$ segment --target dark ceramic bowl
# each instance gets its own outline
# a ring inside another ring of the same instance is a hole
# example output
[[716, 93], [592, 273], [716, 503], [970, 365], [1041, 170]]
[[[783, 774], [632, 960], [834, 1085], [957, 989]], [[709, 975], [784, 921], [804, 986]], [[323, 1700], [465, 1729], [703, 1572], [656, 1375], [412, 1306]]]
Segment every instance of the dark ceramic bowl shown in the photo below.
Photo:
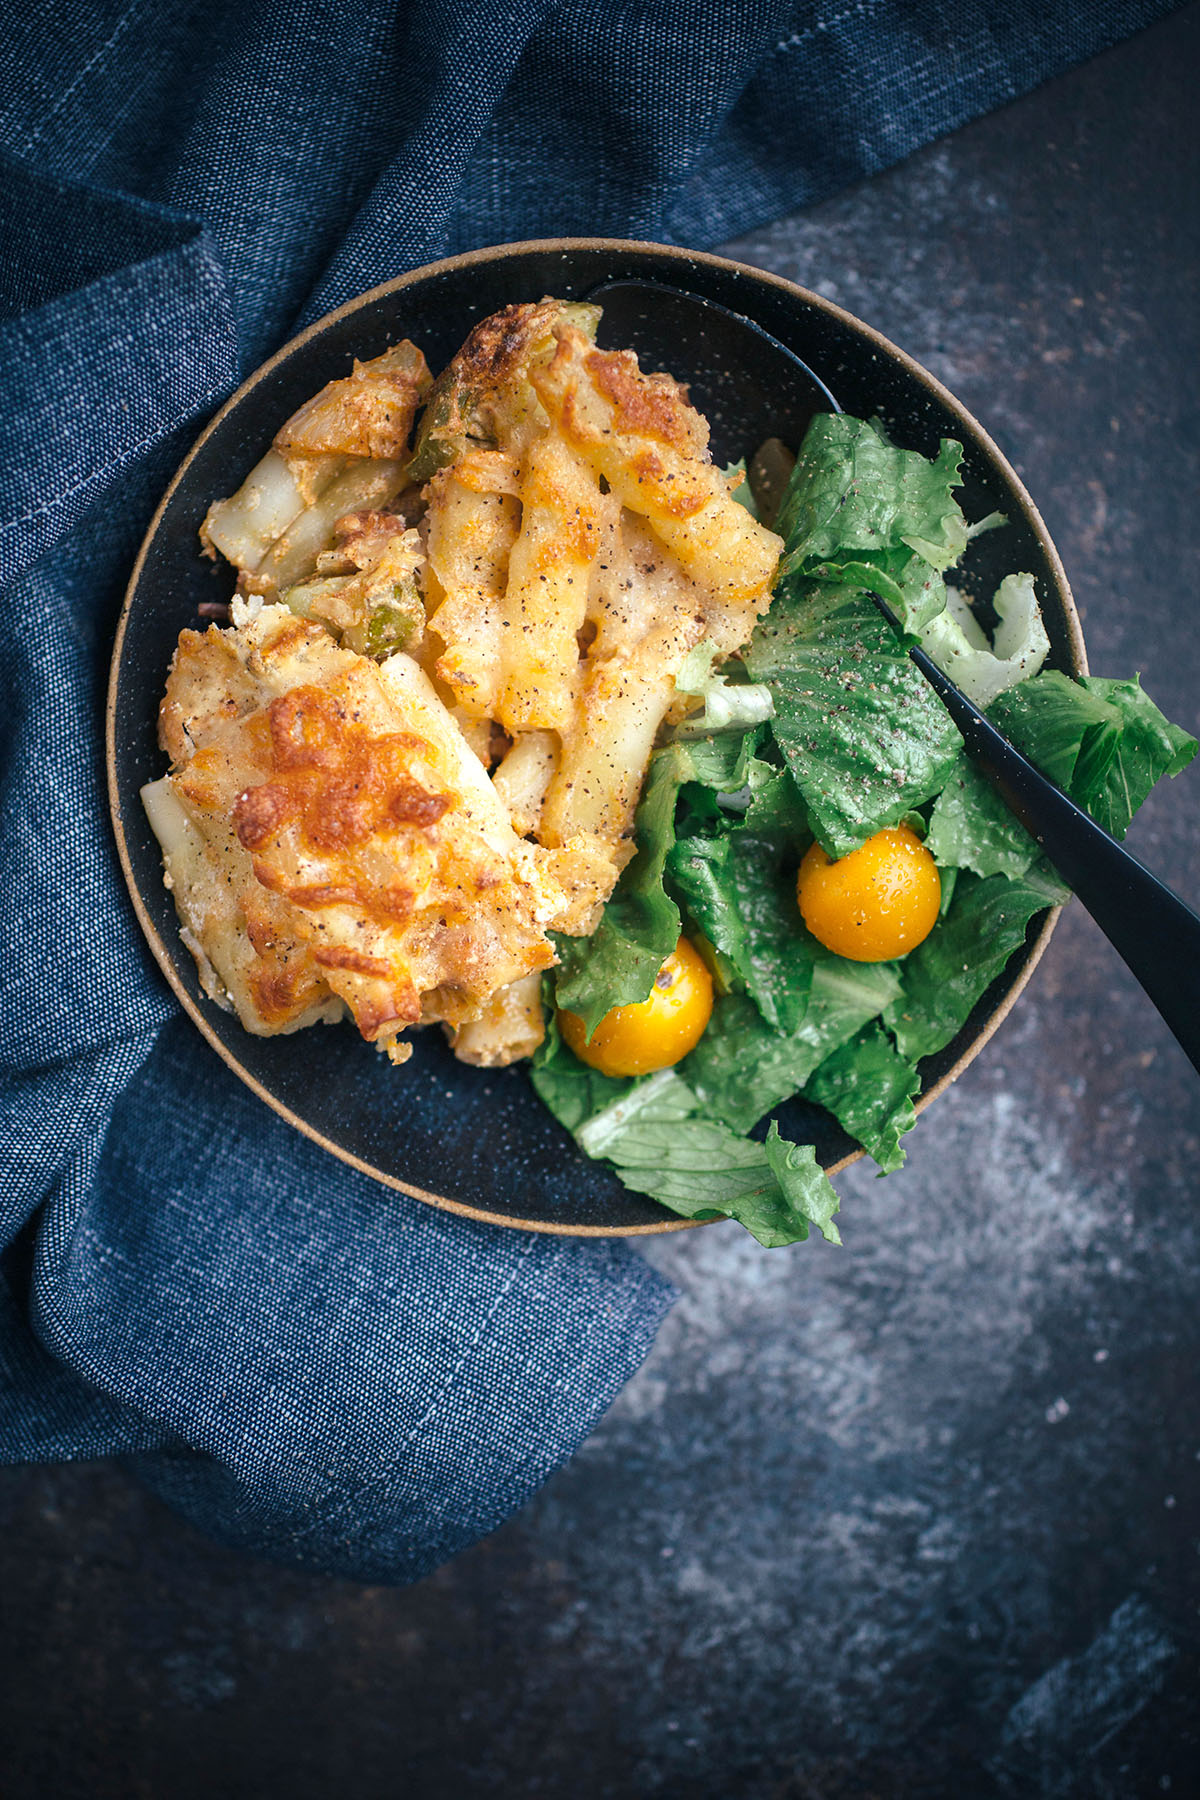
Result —
[[[828, 301], [775, 276], [716, 257], [635, 242], [584, 239], [536, 242], [483, 250], [421, 269], [365, 294], [310, 327], [249, 378], [206, 428], [177, 473], [155, 515], [133, 573], [115, 644], [108, 714], [108, 763], [114, 828], [133, 903], [155, 955], [186, 1011], [217, 1052], [269, 1105], [328, 1150], [393, 1187], [440, 1206], [505, 1225], [577, 1234], [631, 1234], [683, 1228], [688, 1223], [623, 1188], [606, 1167], [587, 1160], [537, 1100], [522, 1068], [484, 1072], [456, 1063], [438, 1031], [418, 1034], [412, 1061], [398, 1072], [347, 1025], [269, 1039], [255, 1038], [203, 997], [163, 879], [159, 850], [142, 810], [138, 789], [166, 771], [156, 740], [156, 709], [180, 628], [195, 624], [200, 601], [228, 598], [231, 575], [200, 556], [197, 531], [211, 499], [234, 491], [269, 443], [279, 423], [323, 384], [404, 335], [418, 342], [435, 371], [453, 354], [474, 322], [505, 304], [550, 294], [575, 299], [610, 277], [650, 276], [696, 292], [752, 317], [801, 356], [853, 415], [881, 418], [903, 445], [934, 454], [942, 434], [959, 439], [965, 448], [965, 505], [969, 518], [999, 507], [1010, 518], [1007, 530], [982, 536], [970, 548], [971, 589], [988, 593], [1013, 568], [1036, 574], [1055, 667], [1085, 673], [1084, 645], [1063, 568], [1038, 514], [1014, 472], [974, 418], [932, 377], [880, 335]], [[925, 1063], [919, 1108], [926, 1107], [981, 1049], [1026, 983], [1055, 923], [1051, 912], [1032, 921], [1027, 939], [953, 1042]], [[823, 1165], [833, 1173], [861, 1154], [828, 1114], [797, 1100], [779, 1109], [780, 1129], [791, 1138], [814, 1141]], [[670, 371], [685, 380], [694, 372], [684, 343]]]

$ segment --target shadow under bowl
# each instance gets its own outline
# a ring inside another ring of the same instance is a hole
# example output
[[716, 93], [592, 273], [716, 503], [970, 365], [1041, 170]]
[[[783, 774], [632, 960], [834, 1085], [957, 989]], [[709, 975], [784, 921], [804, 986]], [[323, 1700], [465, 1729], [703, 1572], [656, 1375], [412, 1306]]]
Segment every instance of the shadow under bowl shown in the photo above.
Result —
[[[668, 281], [751, 317], [808, 363], [852, 415], [880, 419], [902, 445], [933, 456], [943, 435], [964, 445], [962, 504], [971, 519], [998, 508], [1009, 526], [974, 541], [967, 566], [971, 590], [988, 594], [1015, 568], [1036, 575], [1054, 666], [1074, 674], [1087, 672], [1083, 641], [1065, 573], [1040, 517], [1014, 471], [972, 415], [911, 358], [841, 308], [779, 277], [716, 256], [623, 240], [567, 239], [493, 247], [427, 266], [356, 298], [302, 332], [247, 380], [203, 431], [171, 483], [150, 525], [129, 585], [114, 648], [107, 721], [110, 798], [120, 857], [138, 917], [163, 971], [187, 1013], [224, 1061], [278, 1113], [334, 1154], [388, 1185], [431, 1203], [498, 1224], [579, 1235], [622, 1235], [688, 1228], [692, 1223], [625, 1189], [606, 1166], [589, 1161], [540, 1103], [521, 1068], [485, 1072], [456, 1062], [439, 1032], [416, 1033], [414, 1058], [399, 1072], [346, 1026], [258, 1039], [203, 996], [163, 878], [160, 852], [142, 808], [138, 789], [166, 771], [156, 736], [156, 711], [180, 629], [196, 625], [199, 603], [229, 598], [230, 571], [200, 556], [197, 531], [212, 499], [234, 491], [268, 445], [279, 424], [322, 385], [406, 335], [418, 343], [436, 372], [478, 320], [513, 301], [582, 297], [604, 280], [630, 277]], [[1026, 939], [951, 1043], [922, 1064], [921, 1110], [964, 1070], [1006, 1015], [1042, 953], [1057, 916], [1052, 910], [1032, 920]], [[831, 1116], [799, 1099], [777, 1112], [783, 1134], [813, 1144], [831, 1174], [862, 1154]], [[673, 374], [688, 379], [687, 346], [681, 346]]]

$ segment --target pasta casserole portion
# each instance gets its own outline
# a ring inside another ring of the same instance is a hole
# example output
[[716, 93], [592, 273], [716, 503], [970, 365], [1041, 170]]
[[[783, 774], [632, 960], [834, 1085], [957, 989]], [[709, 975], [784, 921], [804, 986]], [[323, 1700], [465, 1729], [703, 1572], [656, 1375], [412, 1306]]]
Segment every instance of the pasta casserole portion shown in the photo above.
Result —
[[551, 300], [512, 306], [480, 323], [435, 384], [415, 346], [404, 341], [331, 383], [290, 418], [237, 493], [210, 508], [201, 540], [239, 570], [228, 626], [182, 631], [160, 710], [160, 740], [172, 767], [143, 794], [203, 990], [260, 1035], [351, 1016], [363, 1037], [403, 1062], [408, 1028], [440, 1022], [462, 1059], [495, 1066], [532, 1053], [543, 1040], [540, 973], [557, 960], [553, 935], [588, 936], [632, 851], [633, 816], [659, 730], [697, 704], [675, 685], [686, 658], [703, 643], [718, 663], [744, 646], [769, 601], [781, 541], [732, 498], [730, 481], [709, 460], [706, 424], [670, 375], [643, 373], [632, 353], [596, 349], [597, 309]]

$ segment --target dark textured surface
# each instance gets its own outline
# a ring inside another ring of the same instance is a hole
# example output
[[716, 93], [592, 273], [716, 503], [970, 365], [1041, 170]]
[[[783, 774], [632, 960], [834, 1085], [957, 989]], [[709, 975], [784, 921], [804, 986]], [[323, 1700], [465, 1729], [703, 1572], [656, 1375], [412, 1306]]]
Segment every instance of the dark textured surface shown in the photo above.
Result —
[[[765, 1253], [725, 1226], [652, 1242], [647, 1251], [686, 1291], [649, 1361], [576, 1461], [504, 1530], [414, 1590], [395, 1592], [294, 1576], [223, 1553], [189, 1532], [110, 1467], [7, 1472], [0, 1477], [0, 1794], [25, 1796], [322, 1796], [347, 1786], [367, 1800], [509, 1794], [759, 1800], [1193, 1794], [1200, 1783], [1200, 1409], [1196, 1394], [1200, 1088], [1181, 1054], [1085, 917], [1068, 913], [1018, 1013], [915, 1133], [909, 1169], [881, 1184], [859, 1169], [843, 1177], [845, 1249]], [[1097, 673], [1137, 669], [1169, 714], [1197, 728], [1197, 371], [1200, 9], [1194, 8], [839, 199], [732, 247], [843, 301], [933, 368], [992, 429], [1040, 502], [1074, 584]], [[1194, 900], [1200, 895], [1200, 771], [1151, 798], [1129, 842]]]

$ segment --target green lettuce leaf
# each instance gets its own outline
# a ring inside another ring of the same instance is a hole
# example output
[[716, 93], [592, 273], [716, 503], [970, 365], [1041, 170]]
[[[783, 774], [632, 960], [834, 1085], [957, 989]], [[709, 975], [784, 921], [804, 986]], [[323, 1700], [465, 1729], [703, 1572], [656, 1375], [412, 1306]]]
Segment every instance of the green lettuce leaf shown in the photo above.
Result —
[[934, 803], [925, 840], [926, 846], [939, 864], [945, 888], [945, 876], [951, 869], [964, 868], [984, 877], [999, 873], [1013, 879], [1023, 875], [1040, 856], [1040, 848], [1011, 812], [989, 781], [964, 753]]
[[993, 603], [998, 621], [992, 644], [963, 596], [952, 588], [946, 591], [946, 609], [921, 630], [922, 646], [943, 671], [980, 708], [986, 710], [999, 694], [1039, 672], [1051, 647], [1037, 603], [1033, 576], [1019, 573], [1006, 577], [996, 592]]
[[1035, 867], [1018, 881], [998, 874], [983, 878], [965, 871], [959, 874], [950, 906], [928, 937], [899, 964], [902, 992], [887, 1006], [882, 1018], [895, 1037], [900, 1054], [912, 1063], [936, 1051], [952, 1040], [987, 987], [1002, 971], [1012, 953], [1025, 941], [1027, 924], [1034, 915], [1066, 898], [1067, 892], [1045, 868]]
[[795, 894], [796, 847], [784, 836], [760, 836], [747, 824], [716, 837], [691, 836], [676, 844], [668, 859], [668, 878], [711, 943], [727, 958], [768, 1023], [780, 1030], [793, 1031], [803, 1018], [812, 981], [813, 961], [808, 936], [800, 929]]
[[611, 1155], [634, 1122], [661, 1124], [675, 1122], [691, 1117], [696, 1113], [698, 1104], [695, 1094], [671, 1067], [625, 1084], [627, 1091], [614, 1097], [587, 1119], [575, 1131], [577, 1142], [589, 1157], [596, 1159]]
[[747, 1131], [771, 1109], [800, 1090], [825, 1058], [897, 999], [901, 986], [897, 965], [855, 963], [836, 956], [808, 938], [814, 966], [807, 1008], [801, 1024], [791, 1033], [772, 1030], [746, 995], [733, 994], [717, 1001], [708, 1031], [681, 1067], [685, 1078], [709, 1111], [737, 1131]]
[[941, 895], [939, 909], [939, 918], [944, 917], [952, 903], [954, 891], [957, 881], [959, 870], [956, 866], [941, 866], [939, 871], [940, 877]]
[[[752, 731], [670, 744], [653, 754], [635, 823], [637, 852], [624, 871], [590, 938], [554, 937], [559, 960], [555, 983], [555, 1003], [581, 1016], [589, 1038], [610, 1008], [647, 999], [660, 965], [675, 947], [682, 927], [678, 905], [663, 886], [663, 872], [675, 841], [676, 804], [681, 794], [692, 799], [692, 814], [732, 828], [741, 816], [737, 806], [779, 773], [775, 767], [755, 756], [760, 734]], [[735, 809], [726, 814], [719, 803], [723, 795], [735, 798]], [[702, 809], [694, 804], [700, 795], [706, 803]]]
[[918, 634], [946, 607], [948, 590], [941, 574], [923, 558], [908, 549], [885, 551], [811, 565], [804, 570], [805, 575], [815, 580], [837, 582], [876, 593], [889, 604], [908, 633]]
[[841, 857], [939, 791], [954, 766], [963, 742], [948, 713], [906, 654], [902, 644], [867, 596], [845, 587], [794, 582], [778, 593], [770, 612], [757, 628], [746, 657], [752, 673], [770, 687], [776, 708], [771, 730], [804, 800], [816, 836], [831, 855]]
[[812, 1144], [798, 1145], [781, 1137], [773, 1120], [764, 1143], [740, 1136], [714, 1121], [700, 1117], [658, 1123], [643, 1117], [636, 1119], [607, 1153], [626, 1187], [648, 1195], [681, 1215], [705, 1220], [723, 1216], [738, 1220], [764, 1247], [780, 1247], [806, 1239], [813, 1224], [831, 1244], [841, 1241], [832, 1216], [839, 1206], [837, 1195], [818, 1163]]
[[989, 711], [989, 718], [1051, 779], [1068, 792], [1086, 742], [1088, 748], [1080, 774], [1087, 784], [1101, 782], [1114, 752], [1120, 723], [1114, 709], [1082, 683], [1056, 670], [1046, 671], [996, 699]]
[[1178, 774], [1197, 753], [1197, 741], [1188, 733], [1168, 721], [1141, 687], [1139, 681], [1089, 677], [1076, 681], [1058, 671], [1047, 671], [1002, 695], [989, 710], [989, 718], [1039, 767], [1114, 836], [1123, 839], [1133, 815], [1158, 779]]
[[899, 1139], [917, 1123], [913, 1101], [920, 1088], [920, 1077], [914, 1065], [899, 1054], [881, 1025], [872, 1023], [824, 1059], [806, 1084], [805, 1096], [834, 1114], [845, 1131], [859, 1142], [875, 1160], [882, 1175], [901, 1168], [906, 1156]]
[[758, 755], [767, 734], [767, 727], [761, 724], [738, 735], [727, 733], [687, 740], [685, 753], [679, 758], [679, 768], [687, 772], [679, 795], [702, 819], [733, 820], [744, 813], [758, 789], [778, 775], [778, 767]]
[[895, 447], [872, 425], [841, 414], [816, 416], [806, 434], [775, 525], [787, 546], [782, 566], [785, 574], [808, 564], [845, 559], [845, 552], [876, 552], [908, 548], [940, 572], [957, 561], [967, 543], [967, 526], [952, 491], [960, 485], [961, 446], [944, 439], [936, 461]]
[[[530, 1077], [535, 1090], [550, 1112], [573, 1134], [599, 1113], [627, 1095], [636, 1085], [633, 1080], [605, 1076], [576, 1058], [562, 1040], [555, 1012], [552, 1008], [548, 1012], [545, 1038], [530, 1062]], [[550, 981], [546, 977], [543, 987], [544, 996]]]
[[[741, 732], [769, 718], [774, 710], [770, 689], [763, 685], [730, 679], [724, 671], [714, 671], [712, 665], [720, 651], [710, 640], [703, 640], [688, 653], [676, 678], [676, 692], [703, 698], [703, 710], [686, 718], [675, 730], [676, 741], [736, 730]], [[742, 670], [742, 665], [735, 662], [727, 665], [734, 675]]]
[[805, 1240], [814, 1224], [829, 1242], [841, 1242], [832, 1219], [838, 1205], [837, 1195], [816, 1161], [814, 1147], [783, 1140], [773, 1122], [763, 1143], [751, 1141], [702, 1116], [699, 1098], [672, 1069], [631, 1082], [614, 1082], [585, 1068], [566, 1047], [552, 1017], [545, 1041], [535, 1056], [531, 1072], [536, 1092], [589, 1156], [610, 1161], [623, 1184], [654, 1199], [682, 1216], [706, 1219], [725, 1216], [738, 1220], [767, 1248]]
[[811, 843], [813, 837], [803, 799], [789, 770], [763, 764], [769, 773], [754, 785], [744, 817], [746, 830], [759, 836], [781, 836], [793, 844], [802, 853]]
[[1167, 719], [1140, 686], [1140, 677], [1125, 680], [1088, 676], [1082, 681], [1093, 698], [1101, 698], [1116, 710], [1121, 721], [1117, 739], [1102, 785], [1088, 782], [1084, 771], [1075, 771], [1080, 790], [1072, 796], [1115, 837], [1123, 837], [1132, 818], [1160, 777], [1172, 778], [1190, 763], [1200, 747], [1193, 736]]

